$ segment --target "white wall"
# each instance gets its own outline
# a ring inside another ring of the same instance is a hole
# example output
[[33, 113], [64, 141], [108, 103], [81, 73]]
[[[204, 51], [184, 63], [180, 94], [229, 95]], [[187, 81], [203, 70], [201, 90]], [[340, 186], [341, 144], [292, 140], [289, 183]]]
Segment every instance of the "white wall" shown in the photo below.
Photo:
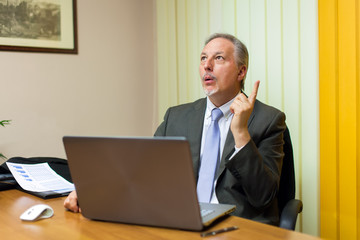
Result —
[[156, 109], [154, 93], [155, 86], [156, 52], [155, 47], [154, 0], [77, 0], [78, 34], [79, 55], [62, 54], [7, 52], [0, 52], [1, 71], [0, 84], [0, 120], [11, 119], [13, 123], [5, 128], [0, 127], [0, 152], [8, 157], [19, 156], [27, 157], [36, 156], [44, 156], [65, 157], [62, 141], [62, 135], [152, 135], [154, 130]]

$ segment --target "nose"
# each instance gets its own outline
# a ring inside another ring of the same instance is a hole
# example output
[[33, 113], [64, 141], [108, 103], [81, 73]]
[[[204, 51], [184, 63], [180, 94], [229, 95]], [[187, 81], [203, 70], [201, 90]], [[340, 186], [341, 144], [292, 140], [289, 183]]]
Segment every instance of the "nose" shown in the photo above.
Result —
[[205, 63], [204, 65], [204, 69], [208, 71], [212, 71], [213, 67], [212, 59], [208, 58]]

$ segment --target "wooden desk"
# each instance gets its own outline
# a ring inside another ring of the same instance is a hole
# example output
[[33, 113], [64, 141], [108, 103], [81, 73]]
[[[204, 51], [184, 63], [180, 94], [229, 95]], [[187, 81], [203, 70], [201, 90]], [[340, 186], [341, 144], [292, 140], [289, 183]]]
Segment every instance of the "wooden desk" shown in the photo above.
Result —
[[[300, 239], [315, 240], [319, 238], [296, 232], [282, 229], [233, 216], [229, 217], [212, 227], [212, 230], [235, 225], [240, 228], [234, 231], [223, 233], [211, 237], [201, 238], [199, 232], [195, 232], [161, 228], [95, 221], [89, 220], [85, 218], [80, 214], [73, 213], [65, 210], [63, 206], [63, 202], [65, 198], [60, 198], [44, 200], [22, 192], [17, 190], [0, 191], [0, 235], [1, 239], [15, 239], [19, 240], [24, 239], [127, 239], [132, 240], [137, 239], [141, 240], [148, 239], [160, 240], [165, 239], [215, 239], [232, 240], [247, 239], [245, 240], [260, 239], [275, 240], [279, 239], [296, 240]], [[34, 222], [26, 222], [19, 219], [20, 214], [33, 205], [43, 203], [47, 204], [53, 208], [55, 212], [53, 218], [41, 220]]]

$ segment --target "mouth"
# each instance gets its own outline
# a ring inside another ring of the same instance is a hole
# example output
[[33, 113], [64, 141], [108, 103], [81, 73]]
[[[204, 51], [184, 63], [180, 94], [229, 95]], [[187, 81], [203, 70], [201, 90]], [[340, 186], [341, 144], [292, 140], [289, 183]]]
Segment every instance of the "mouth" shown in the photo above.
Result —
[[207, 73], [203, 75], [203, 78], [202, 78], [205, 83], [209, 83], [216, 82], [216, 77], [211, 74]]

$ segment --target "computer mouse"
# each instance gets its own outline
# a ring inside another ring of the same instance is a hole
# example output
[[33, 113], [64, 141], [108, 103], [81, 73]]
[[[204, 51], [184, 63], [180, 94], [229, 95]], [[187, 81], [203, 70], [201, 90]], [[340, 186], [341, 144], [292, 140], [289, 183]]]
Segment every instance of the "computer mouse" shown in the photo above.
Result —
[[45, 218], [49, 218], [52, 217], [54, 212], [52, 208], [49, 206], [45, 204], [38, 204], [31, 207], [25, 211], [21, 214], [20, 219], [26, 221], [34, 221]]

